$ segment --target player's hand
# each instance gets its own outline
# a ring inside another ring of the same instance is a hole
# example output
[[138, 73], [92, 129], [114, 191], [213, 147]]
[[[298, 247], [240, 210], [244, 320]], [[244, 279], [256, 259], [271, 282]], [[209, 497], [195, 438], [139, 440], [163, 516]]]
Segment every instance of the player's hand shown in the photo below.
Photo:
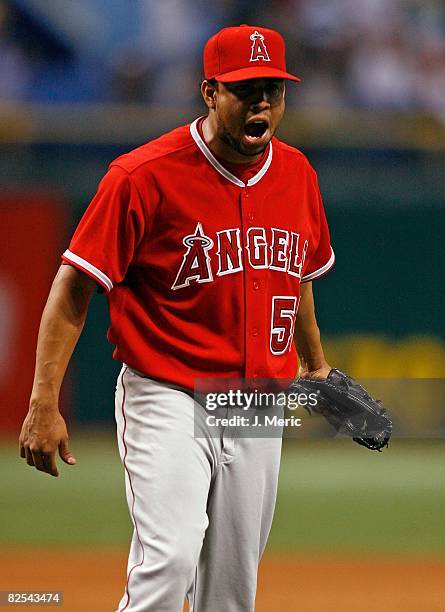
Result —
[[28, 465], [56, 477], [59, 475], [56, 464], [57, 449], [62, 460], [69, 465], [76, 465], [76, 460], [69, 450], [69, 440], [65, 420], [57, 409], [36, 409], [30, 408], [22, 426], [19, 442], [20, 456], [25, 459]]
[[322, 380], [326, 379], [332, 368], [327, 362], [324, 362], [322, 366], [316, 369], [310, 369], [305, 365], [300, 365], [298, 372], [298, 377], [303, 378], [310, 378], [315, 379]]

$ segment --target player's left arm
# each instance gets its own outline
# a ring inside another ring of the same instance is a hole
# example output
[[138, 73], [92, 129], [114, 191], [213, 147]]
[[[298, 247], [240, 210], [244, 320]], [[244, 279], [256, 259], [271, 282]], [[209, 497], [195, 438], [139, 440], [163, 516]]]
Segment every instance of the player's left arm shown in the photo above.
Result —
[[313, 293], [312, 288], [312, 282], [307, 282], [300, 285], [301, 293], [300, 302], [296, 318], [295, 325], [294, 339], [300, 364], [298, 375], [304, 378], [318, 378], [322, 379], [326, 378], [330, 371], [331, 367], [326, 360], [321, 342], [320, 333], [316, 319]]

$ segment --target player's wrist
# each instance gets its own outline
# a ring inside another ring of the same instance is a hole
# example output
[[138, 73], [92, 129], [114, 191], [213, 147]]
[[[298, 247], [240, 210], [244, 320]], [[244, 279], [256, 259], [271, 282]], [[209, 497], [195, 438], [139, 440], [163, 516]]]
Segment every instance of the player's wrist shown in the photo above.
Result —
[[59, 413], [58, 400], [58, 395], [51, 392], [52, 393], [38, 394], [32, 394], [29, 403], [29, 411], [35, 413], [52, 413], [56, 414]]
[[320, 378], [326, 378], [332, 368], [325, 360], [323, 361], [319, 361], [308, 363], [306, 363], [302, 366], [300, 366], [298, 374], [300, 378], [313, 378], [311, 377]]

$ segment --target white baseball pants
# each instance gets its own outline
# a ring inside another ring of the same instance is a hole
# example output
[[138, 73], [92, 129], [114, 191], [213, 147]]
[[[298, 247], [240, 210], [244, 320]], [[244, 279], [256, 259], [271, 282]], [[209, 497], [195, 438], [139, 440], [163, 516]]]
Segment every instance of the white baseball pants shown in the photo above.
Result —
[[[125, 469], [126, 497], [134, 528], [128, 562], [125, 592], [118, 606], [118, 612], [183, 612], [184, 601], [187, 596], [191, 612], [250, 612], [254, 610], [258, 565], [270, 531], [275, 503], [281, 448], [281, 438], [228, 438], [223, 427], [217, 437], [210, 437], [205, 421], [206, 411], [185, 392], [142, 376], [125, 366], [119, 375], [116, 393], [116, 417], [119, 451]], [[194, 418], [201, 432], [202, 437], [195, 437]]]

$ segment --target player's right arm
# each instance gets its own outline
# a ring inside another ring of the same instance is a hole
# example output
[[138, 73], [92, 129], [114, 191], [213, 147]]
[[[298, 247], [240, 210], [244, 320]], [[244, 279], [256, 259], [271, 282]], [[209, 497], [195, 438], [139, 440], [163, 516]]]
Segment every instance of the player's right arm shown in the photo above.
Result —
[[20, 456], [25, 459], [29, 465], [57, 477], [56, 454], [58, 449], [61, 458], [70, 465], [74, 465], [76, 460], [69, 450], [69, 440], [65, 421], [59, 410], [59, 395], [61, 386], [68, 364], [85, 322], [91, 296], [96, 285], [91, 277], [70, 265], [62, 265], [55, 278], [41, 320], [38, 338], [34, 381], [29, 406], [29, 410], [23, 424], [19, 440]]

